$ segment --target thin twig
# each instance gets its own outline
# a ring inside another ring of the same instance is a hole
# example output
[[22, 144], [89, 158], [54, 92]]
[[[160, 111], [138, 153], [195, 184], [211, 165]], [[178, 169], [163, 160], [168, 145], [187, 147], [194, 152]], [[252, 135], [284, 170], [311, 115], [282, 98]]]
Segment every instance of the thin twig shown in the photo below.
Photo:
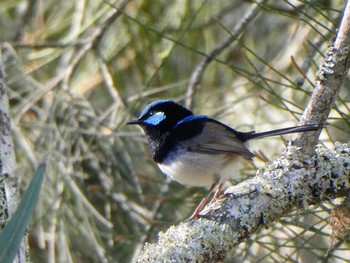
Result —
[[255, 19], [260, 9], [259, 5], [267, 1], [265, 0], [259, 0], [254, 4], [253, 4], [246, 14], [236, 26], [233, 30], [231, 35], [225, 40], [215, 48], [201, 61], [192, 74], [186, 93], [186, 98], [185, 103], [186, 107], [191, 108], [193, 107], [193, 103], [196, 90], [200, 89], [200, 85], [204, 72], [211, 62], [235, 41], [242, 32], [246, 29], [247, 25]]

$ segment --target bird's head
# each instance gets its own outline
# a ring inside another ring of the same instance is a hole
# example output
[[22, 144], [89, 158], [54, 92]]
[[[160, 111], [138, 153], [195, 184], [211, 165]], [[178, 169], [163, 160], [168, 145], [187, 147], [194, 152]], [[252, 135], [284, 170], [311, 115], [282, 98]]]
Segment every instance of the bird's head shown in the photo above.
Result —
[[131, 121], [125, 124], [132, 125], [139, 125], [145, 130], [146, 134], [150, 135], [153, 133], [163, 134], [171, 130], [175, 127], [178, 122], [189, 116], [194, 115], [191, 111], [173, 101], [169, 100], [159, 100], [151, 103], [144, 109], [138, 119]]

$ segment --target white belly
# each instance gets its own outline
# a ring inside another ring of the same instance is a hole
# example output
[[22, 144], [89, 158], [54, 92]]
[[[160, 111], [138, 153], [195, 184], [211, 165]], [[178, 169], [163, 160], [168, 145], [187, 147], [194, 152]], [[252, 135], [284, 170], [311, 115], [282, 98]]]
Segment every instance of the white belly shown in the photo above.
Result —
[[235, 176], [237, 172], [241, 169], [244, 158], [240, 157], [234, 157], [236, 158], [229, 157], [225, 154], [207, 154], [191, 152], [182, 152], [181, 155], [178, 151], [177, 153], [171, 153], [165, 158], [161, 164], [158, 164], [162, 172], [169, 176], [173, 180], [185, 185], [194, 186], [210, 186], [216, 181], [223, 182]]

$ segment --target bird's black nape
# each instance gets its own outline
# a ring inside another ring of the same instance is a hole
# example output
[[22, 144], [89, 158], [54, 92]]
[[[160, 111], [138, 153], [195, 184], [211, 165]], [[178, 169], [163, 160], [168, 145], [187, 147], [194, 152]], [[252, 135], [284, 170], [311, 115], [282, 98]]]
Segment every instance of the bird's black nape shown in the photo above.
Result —
[[257, 139], [267, 137], [280, 135], [287, 134], [303, 132], [310, 131], [316, 131], [323, 128], [325, 124], [309, 124], [311, 125], [306, 125], [290, 127], [279, 129], [263, 132], [258, 133], [252, 132], [245, 133], [243, 132], [238, 132], [238, 133], [237, 137], [244, 142], [253, 139]]
[[125, 125], [139, 125], [147, 130], [152, 130], [153, 134], [155, 129], [159, 132], [163, 132], [167, 131], [171, 129], [180, 121], [184, 119], [189, 116], [193, 116], [193, 112], [173, 101], [169, 100], [158, 100], [153, 102], [146, 106], [138, 118], [138, 119], [127, 122]]

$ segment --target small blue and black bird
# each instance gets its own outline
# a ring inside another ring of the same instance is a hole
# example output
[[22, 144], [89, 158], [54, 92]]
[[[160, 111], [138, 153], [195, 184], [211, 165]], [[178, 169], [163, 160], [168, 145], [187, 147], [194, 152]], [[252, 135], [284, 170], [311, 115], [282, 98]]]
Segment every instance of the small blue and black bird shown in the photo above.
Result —
[[170, 100], [158, 100], [148, 105], [143, 111], [137, 120], [131, 121], [126, 124], [138, 125], [142, 127], [146, 135], [150, 148], [151, 156], [158, 165], [162, 172], [169, 176], [173, 180], [185, 185], [194, 186], [209, 186], [209, 191], [198, 206], [191, 217], [191, 219], [196, 218], [208, 200], [214, 189], [218, 186], [217, 190], [213, 198], [214, 201], [220, 194], [223, 183], [234, 176], [241, 168], [244, 160], [251, 160], [254, 156], [244, 144], [249, 140], [271, 136], [317, 130], [323, 127], [323, 125], [308, 125], [291, 127], [258, 133], [253, 132], [239, 132], [224, 124], [216, 120], [203, 115], [195, 115], [188, 109]]

